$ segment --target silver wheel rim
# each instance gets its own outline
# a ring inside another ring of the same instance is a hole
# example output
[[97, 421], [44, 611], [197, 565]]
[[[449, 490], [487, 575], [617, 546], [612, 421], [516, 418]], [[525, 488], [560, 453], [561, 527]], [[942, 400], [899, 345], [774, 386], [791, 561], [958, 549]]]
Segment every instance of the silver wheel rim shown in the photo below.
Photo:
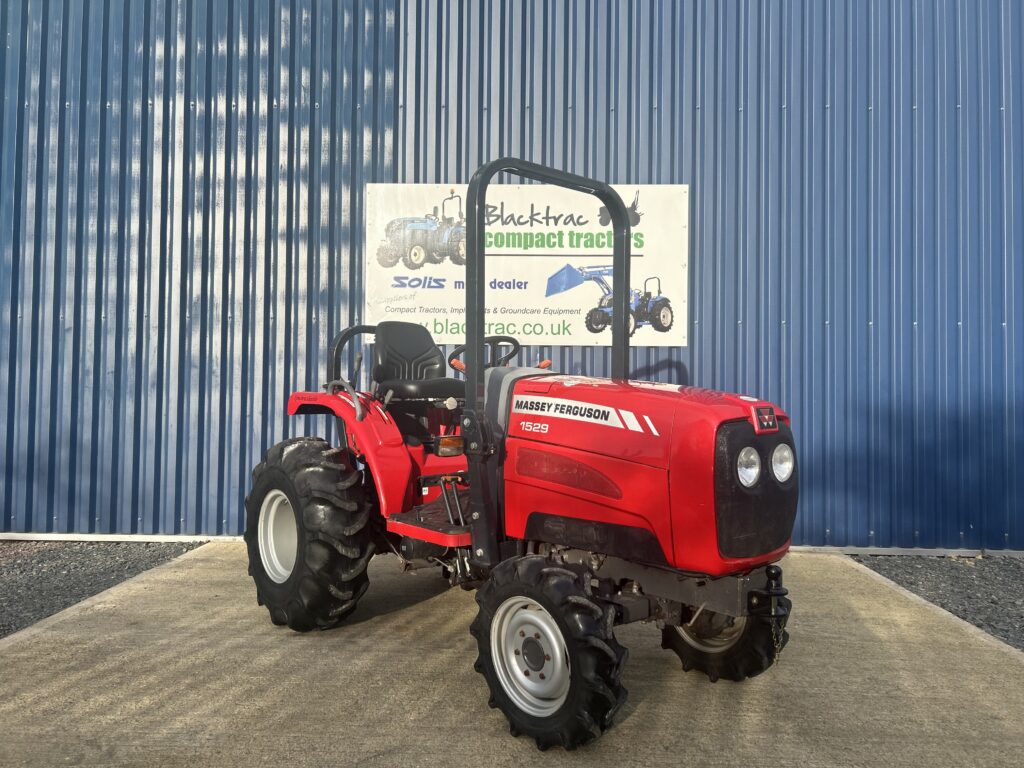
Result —
[[742, 635], [748, 617], [735, 617], [731, 623], [723, 628], [721, 632], [715, 636], [702, 638], [696, 635], [690, 627], [682, 626], [676, 627], [677, 632], [688, 645], [700, 651], [707, 653], [722, 653], [735, 645]]
[[667, 307], [663, 307], [660, 311], [660, 321], [663, 326], [668, 326], [672, 319], [671, 309]]
[[416, 264], [421, 264], [425, 262], [426, 258], [426, 252], [424, 247], [420, 245], [415, 245], [410, 250], [410, 260]]
[[466, 253], [466, 244], [464, 238], [458, 242], [457, 248], [457, 252], [460, 258], [465, 259]]
[[265, 572], [271, 580], [277, 583], [283, 583], [289, 578], [294, 568], [297, 556], [298, 540], [295, 515], [291, 504], [286, 494], [279, 490], [273, 490], [264, 498], [260, 511], [258, 529], [258, 541], [261, 559]]
[[523, 596], [514, 596], [504, 601], [497, 610], [491, 624], [490, 650], [498, 680], [505, 692], [521, 711], [540, 718], [550, 716], [560, 708], [568, 696], [571, 679], [571, 671], [567, 648], [561, 631], [552, 615], [534, 600]]
[[628, 325], [628, 329], [631, 334], [635, 329], [635, 318], [630, 314]]

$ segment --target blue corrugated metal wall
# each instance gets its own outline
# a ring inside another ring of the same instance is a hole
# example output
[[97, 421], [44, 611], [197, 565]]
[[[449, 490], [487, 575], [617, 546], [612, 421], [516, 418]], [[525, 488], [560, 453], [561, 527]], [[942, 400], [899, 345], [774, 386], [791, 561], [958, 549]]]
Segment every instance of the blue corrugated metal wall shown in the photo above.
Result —
[[[635, 350], [634, 365], [642, 376], [765, 395], [793, 414], [804, 466], [797, 540], [815, 544], [1024, 548], [1024, 350], [1024, 10], [1018, 2], [545, 2], [237, 3], [45, 3], [2, 6], [4, 112], [0, 113], [0, 356], [9, 372], [0, 389], [7, 406], [0, 443], [5, 529], [238, 532], [247, 468], [267, 443], [316, 423], [287, 425], [279, 408], [288, 389], [317, 386], [328, 333], [352, 317], [360, 298], [362, 186], [367, 181], [464, 181], [483, 160], [510, 153], [621, 183], [690, 183], [691, 347], [672, 351]], [[562, 349], [550, 352], [562, 370], [604, 373], [604, 350]]]
[[[796, 539], [814, 544], [1024, 548], [1024, 495], [1017, 468], [1024, 459], [1024, 97], [1024, 13], [1017, 2], [883, 2], [444, 3], [404, 2], [399, 12], [402, 28], [397, 166], [402, 181], [464, 180], [482, 160], [511, 153], [619, 183], [690, 183], [691, 346], [668, 356], [661, 350], [635, 350], [635, 366], [660, 378], [764, 395], [792, 411], [803, 461], [802, 496]], [[606, 352], [566, 348], [554, 356], [563, 370], [606, 371]]]
[[352, 318], [361, 279], [361, 206], [365, 182], [390, 176], [394, 121], [395, 8], [388, 0], [337, 3], [317, 0], [246, 2], [32, 0], [0, 3], [0, 79], [5, 97], [0, 119], [0, 356], [2, 507], [3, 530], [106, 532], [238, 533], [240, 505], [253, 463], [290, 427], [282, 409], [286, 391], [319, 385], [321, 353], [332, 333]]

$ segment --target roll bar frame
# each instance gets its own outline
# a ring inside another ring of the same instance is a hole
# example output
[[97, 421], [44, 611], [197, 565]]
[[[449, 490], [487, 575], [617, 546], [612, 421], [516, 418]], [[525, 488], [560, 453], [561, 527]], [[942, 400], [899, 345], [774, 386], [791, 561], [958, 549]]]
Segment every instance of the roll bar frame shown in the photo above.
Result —
[[503, 437], [497, 424], [491, 424], [484, 409], [485, 391], [486, 280], [485, 257], [486, 198], [488, 186], [496, 175], [503, 172], [596, 196], [609, 212], [613, 233], [613, 260], [612, 275], [614, 284], [626, 288], [613, 293], [611, 379], [627, 380], [629, 368], [629, 303], [631, 230], [628, 210], [619, 196], [608, 184], [516, 158], [506, 157], [482, 165], [471, 178], [467, 195], [466, 334], [466, 401], [461, 427], [465, 441], [470, 483], [470, 528], [472, 543], [470, 562], [485, 573], [506, 558], [522, 552], [523, 541], [504, 540], [501, 510], [503, 498], [499, 469], [503, 454]]
[[[631, 243], [631, 229], [628, 211], [619, 195], [606, 183], [512, 157], [504, 157], [481, 166], [471, 178], [467, 195], [467, 255], [466, 276], [467, 368], [467, 409], [476, 409], [482, 406], [484, 394], [484, 352], [486, 288], [485, 253], [486, 194], [489, 184], [498, 173], [506, 172], [537, 181], [593, 195], [603, 203], [610, 215], [613, 234], [613, 285], [629, 287]], [[616, 291], [613, 300], [611, 378], [621, 380], [628, 379], [629, 359], [628, 317], [629, 313], [629, 290]]]

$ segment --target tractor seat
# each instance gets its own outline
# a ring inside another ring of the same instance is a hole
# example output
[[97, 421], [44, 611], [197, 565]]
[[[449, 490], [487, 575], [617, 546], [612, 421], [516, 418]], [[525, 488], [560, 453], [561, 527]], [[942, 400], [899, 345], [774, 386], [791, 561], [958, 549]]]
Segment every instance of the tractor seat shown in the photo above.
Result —
[[446, 399], [451, 396], [462, 400], [465, 396], [465, 381], [443, 376], [446, 364], [444, 356], [427, 329], [418, 324], [395, 321], [386, 321], [378, 324], [375, 331], [374, 362], [372, 378], [381, 393], [393, 392], [392, 399]]
[[459, 399], [465, 399], [465, 381], [445, 377], [441, 378], [422, 380], [390, 379], [379, 382], [380, 391], [385, 393], [389, 390], [393, 392], [392, 399], [445, 399], [452, 397]]

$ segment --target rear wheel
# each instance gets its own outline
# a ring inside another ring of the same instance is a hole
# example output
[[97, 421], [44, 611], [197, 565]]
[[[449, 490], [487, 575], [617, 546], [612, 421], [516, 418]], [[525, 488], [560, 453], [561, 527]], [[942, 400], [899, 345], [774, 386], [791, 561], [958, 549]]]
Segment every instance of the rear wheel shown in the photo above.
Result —
[[335, 626], [353, 611], [368, 585], [367, 564], [375, 551], [372, 506], [360, 481], [360, 473], [349, 464], [348, 454], [317, 438], [297, 438], [274, 445], [253, 472], [253, 488], [246, 501], [247, 525], [245, 535], [249, 558], [249, 571], [256, 585], [258, 603], [266, 606], [274, 623], [302, 631]]
[[453, 235], [449, 248], [451, 261], [455, 264], [460, 265], [466, 264], [466, 245], [465, 234], [460, 232]]
[[490, 706], [500, 708], [507, 717], [512, 735], [526, 734], [534, 739], [541, 750], [560, 745], [570, 750], [587, 743], [607, 729], [627, 696], [620, 677], [628, 654], [613, 635], [614, 608], [592, 595], [588, 571], [560, 566], [540, 556], [515, 557], [500, 564], [477, 593], [479, 612], [471, 627], [480, 653], [474, 668], [484, 676], [490, 689]]
[[680, 657], [684, 671], [697, 670], [705, 673], [713, 683], [722, 677], [737, 682], [757, 675], [771, 667], [788, 640], [783, 621], [766, 616], [731, 617], [709, 611], [702, 611], [691, 625], [664, 627], [661, 647], [674, 651]]
[[655, 330], [661, 332], [666, 332], [670, 330], [674, 321], [674, 314], [670, 303], [666, 300], [660, 300], [654, 303], [651, 313], [651, 323]]

